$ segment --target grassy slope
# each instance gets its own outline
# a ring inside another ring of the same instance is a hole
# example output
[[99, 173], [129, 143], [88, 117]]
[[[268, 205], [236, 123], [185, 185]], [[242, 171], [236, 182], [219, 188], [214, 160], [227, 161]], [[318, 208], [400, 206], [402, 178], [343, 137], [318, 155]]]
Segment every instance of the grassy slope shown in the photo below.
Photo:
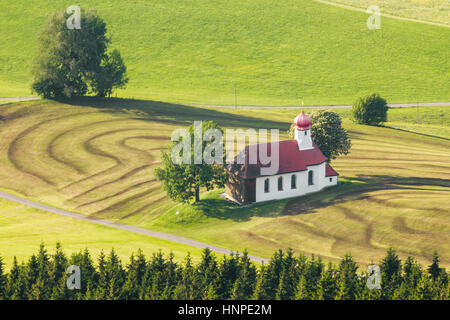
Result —
[[327, 0], [330, 2], [353, 6], [359, 8], [366, 9], [371, 5], [376, 5], [380, 7], [382, 13], [386, 13], [395, 15], [401, 17], [409, 18], [445, 24], [450, 25], [450, 3], [446, 0]]
[[[251, 254], [268, 256], [277, 248], [293, 247], [297, 251], [316, 254], [328, 259], [335, 259], [350, 250], [362, 264], [379, 260], [389, 245], [397, 247], [402, 255], [411, 254], [426, 263], [433, 249], [440, 249], [444, 265], [450, 265], [448, 236], [450, 232], [448, 212], [441, 208], [448, 208], [450, 145], [448, 140], [386, 128], [355, 125], [346, 119], [350, 110], [339, 110], [353, 140], [352, 154], [334, 161], [333, 165], [347, 182], [344, 186], [307, 197], [273, 203], [248, 209], [238, 209], [219, 200], [216, 193], [209, 194], [210, 200], [197, 207], [176, 206], [165, 196], [160, 184], [154, 180], [153, 169], [158, 166], [160, 149], [166, 147], [171, 131], [189, 124], [195, 119], [214, 120], [225, 127], [287, 128], [298, 110], [252, 110], [250, 116], [248, 110], [213, 110], [144, 101], [114, 100], [107, 102], [91, 99], [83, 99], [73, 104], [39, 101], [2, 105], [0, 112], [0, 188], [15, 192], [36, 200], [82, 213], [178, 234], [237, 250], [248, 248]], [[449, 113], [439, 108], [423, 108], [421, 121], [449, 127]], [[403, 123], [414, 121], [416, 109], [390, 109], [390, 117]], [[176, 208], [181, 212], [175, 216]]]
[[[307, 0], [276, 1], [272, 0], [246, 1], [237, 0], [223, 1], [200, 0], [194, 2], [185, 0], [129, 1], [119, 4], [113, 0], [78, 1], [82, 7], [97, 7], [99, 14], [106, 20], [115, 47], [120, 49], [127, 63], [131, 81], [126, 91], [119, 92], [120, 96], [148, 98], [162, 101], [223, 104], [234, 104], [234, 82], [238, 83], [238, 104], [275, 105], [297, 105], [303, 96], [305, 104], [326, 104], [351, 103], [358, 95], [376, 90], [391, 102], [441, 101], [450, 100], [449, 71], [450, 29], [384, 18], [382, 29], [371, 31], [366, 28], [367, 14], [334, 7]], [[58, 8], [66, 8], [67, 2], [60, 0], [39, 1], [39, 5], [31, 5], [28, 0], [2, 2], [0, 13], [0, 35], [2, 42], [0, 53], [0, 96], [29, 95], [31, 61], [36, 52], [37, 35], [48, 15]]]
[[183, 260], [188, 250], [195, 260], [199, 258], [201, 253], [200, 249], [128, 232], [56, 215], [11, 202], [0, 198], [0, 256], [4, 257], [5, 266], [10, 268], [14, 255], [21, 261], [28, 259], [31, 254], [36, 253], [41, 242], [45, 243], [50, 252], [53, 252], [56, 242], [61, 242], [65, 251], [70, 254], [88, 247], [93, 257], [97, 257], [101, 250], [108, 252], [114, 248], [123, 261], [127, 261], [131, 254], [141, 248], [145, 254], [149, 256], [160, 249], [166, 254], [173, 252], [177, 261]]

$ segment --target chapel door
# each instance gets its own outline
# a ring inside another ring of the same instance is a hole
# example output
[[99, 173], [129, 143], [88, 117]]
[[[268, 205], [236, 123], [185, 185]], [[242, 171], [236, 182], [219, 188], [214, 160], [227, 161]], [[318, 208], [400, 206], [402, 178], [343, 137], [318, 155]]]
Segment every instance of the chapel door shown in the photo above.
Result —
[[256, 180], [254, 179], [249, 179], [251, 180], [247, 180], [247, 188], [248, 202], [250, 203], [254, 203], [256, 200]]

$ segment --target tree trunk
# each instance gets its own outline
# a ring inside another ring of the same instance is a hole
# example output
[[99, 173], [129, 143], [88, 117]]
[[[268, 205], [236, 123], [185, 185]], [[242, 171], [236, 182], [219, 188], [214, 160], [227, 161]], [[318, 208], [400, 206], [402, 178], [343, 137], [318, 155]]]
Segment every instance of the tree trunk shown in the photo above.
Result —
[[195, 188], [195, 203], [198, 203], [200, 201], [199, 194], [199, 188], [197, 185]]

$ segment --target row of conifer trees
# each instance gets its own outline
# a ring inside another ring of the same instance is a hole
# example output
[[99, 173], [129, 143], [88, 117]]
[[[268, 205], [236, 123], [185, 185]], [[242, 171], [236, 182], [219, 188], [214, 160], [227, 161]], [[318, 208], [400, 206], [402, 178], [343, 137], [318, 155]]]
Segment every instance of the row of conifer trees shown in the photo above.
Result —
[[[376, 284], [373, 278], [374, 274], [367, 274], [365, 269], [360, 268], [350, 255], [346, 255], [338, 264], [325, 263], [318, 257], [295, 256], [291, 250], [275, 252], [269, 262], [264, 265], [255, 265], [249, 258], [247, 254], [218, 257], [209, 250], [205, 249], [199, 262], [194, 264], [189, 254], [182, 263], [176, 262], [172, 254], [166, 256], [159, 251], [147, 259], [139, 249], [124, 266], [114, 250], [107, 255], [102, 252], [95, 263], [88, 249], [72, 254], [69, 258], [58, 243], [54, 254], [49, 254], [42, 243], [37, 254], [32, 255], [26, 262], [19, 263], [15, 257], [9, 272], [4, 271], [5, 267], [0, 257], [0, 299], [55, 299], [59, 300], [76, 299], [173, 299], [181, 300], [198, 299], [407, 299], [450, 299], [449, 273], [439, 266], [439, 256], [435, 252], [432, 264], [425, 269], [414, 259], [409, 257], [402, 263], [394, 249], [389, 249], [385, 257], [378, 265], [381, 272], [381, 289], [371, 288], [367, 283]], [[69, 265], [79, 266], [81, 273], [81, 288], [68, 290], [67, 281], [71, 274], [66, 273]]]

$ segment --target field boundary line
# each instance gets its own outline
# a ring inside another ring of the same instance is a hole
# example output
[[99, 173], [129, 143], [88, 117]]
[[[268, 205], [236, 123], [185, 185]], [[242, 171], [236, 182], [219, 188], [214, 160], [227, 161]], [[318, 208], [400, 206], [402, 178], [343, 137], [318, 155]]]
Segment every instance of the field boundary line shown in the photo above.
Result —
[[[443, 24], [441, 23], [424, 20], [409, 18], [386, 13], [381, 13], [380, 15], [384, 17], [395, 19], [412, 22], [427, 24], [435, 26], [450, 28], [450, 25]], [[313, 0], [316, 2], [345, 9], [349, 10], [354, 11], [362, 12], [367, 14], [366, 9], [361, 9], [363, 8], [356, 7], [349, 5], [322, 0]]]
[[[29, 200], [1, 191], [0, 192], [0, 196], [1, 198], [44, 211], [64, 216], [97, 224], [117, 229], [123, 230], [156, 238], [186, 245], [203, 249], [208, 248], [212, 251], [217, 253], [229, 255], [233, 253], [242, 256], [242, 253], [235, 251], [208, 244], [198, 241], [166, 233], [151, 230], [129, 225], [100, 218], [87, 216], [80, 214], [56, 208], [37, 202]], [[261, 263], [268, 263], [269, 259], [259, 257], [251, 255], [247, 256], [253, 261]]]

